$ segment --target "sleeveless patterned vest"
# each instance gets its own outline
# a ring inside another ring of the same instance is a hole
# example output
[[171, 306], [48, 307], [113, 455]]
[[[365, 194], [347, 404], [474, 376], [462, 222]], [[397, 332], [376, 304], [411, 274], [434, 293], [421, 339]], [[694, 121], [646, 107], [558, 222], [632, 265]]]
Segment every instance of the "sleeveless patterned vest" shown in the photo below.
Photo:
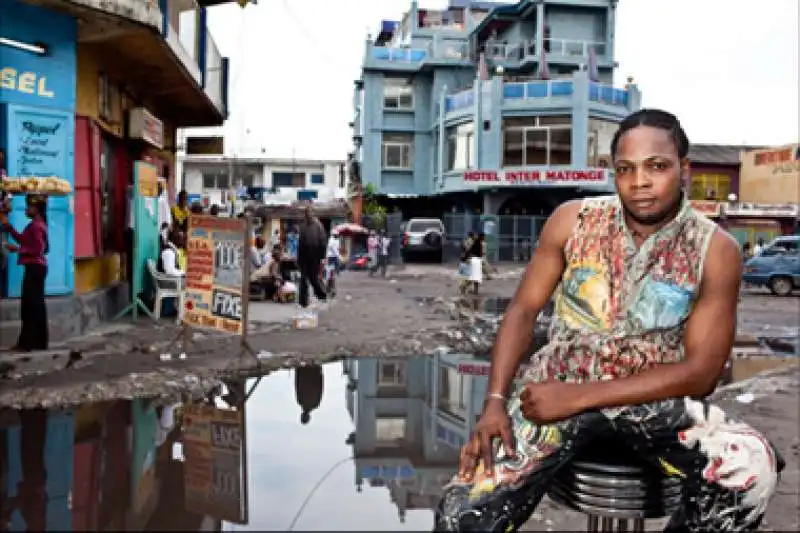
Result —
[[550, 342], [535, 355], [527, 377], [534, 380], [555, 379], [572, 382], [606, 380], [628, 376], [658, 364], [681, 361], [684, 355], [683, 338], [685, 324], [698, 294], [706, 251], [717, 225], [695, 211], [685, 199], [676, 218], [650, 237], [637, 249], [624, 221], [619, 197], [615, 196], [587, 198], [583, 202], [573, 234], [565, 247], [566, 268], [555, 294], [555, 311], [550, 331]]

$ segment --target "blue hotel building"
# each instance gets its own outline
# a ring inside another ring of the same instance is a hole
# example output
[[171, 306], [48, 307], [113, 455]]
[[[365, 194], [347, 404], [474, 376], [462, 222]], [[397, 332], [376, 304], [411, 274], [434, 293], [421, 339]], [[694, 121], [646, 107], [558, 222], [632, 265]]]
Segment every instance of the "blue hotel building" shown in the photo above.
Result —
[[445, 11], [423, 10], [414, 0], [401, 22], [383, 21], [378, 37], [367, 39], [361, 78], [355, 81], [353, 132], [354, 149], [350, 155], [352, 179], [402, 209], [404, 216], [438, 216], [446, 212], [548, 215], [555, 206], [570, 198], [613, 191], [613, 176], [609, 156], [610, 142], [620, 120], [640, 107], [641, 94], [630, 77], [624, 88], [614, 87], [614, 38], [617, 0], [520, 0], [516, 5], [453, 0]]

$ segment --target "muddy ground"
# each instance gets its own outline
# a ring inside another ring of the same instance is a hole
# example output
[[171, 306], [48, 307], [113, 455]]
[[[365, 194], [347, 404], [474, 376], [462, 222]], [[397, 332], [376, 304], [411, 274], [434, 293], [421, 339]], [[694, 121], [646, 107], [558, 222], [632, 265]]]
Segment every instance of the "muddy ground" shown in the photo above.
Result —
[[[459, 296], [454, 270], [438, 266], [416, 265], [393, 271], [387, 279], [373, 278], [361, 272], [348, 272], [339, 279], [339, 294], [328, 308], [319, 312], [318, 327], [299, 331], [291, 326], [292, 304], [254, 304], [248, 341], [253, 353], [243, 350], [235, 338], [195, 331], [187, 348], [171, 344], [179, 331], [168, 321], [156, 324], [144, 317], [136, 324], [113, 324], [94, 335], [76, 339], [51, 352], [29, 355], [0, 355], [0, 407], [25, 407], [76, 404], [87, 401], [144, 395], [171, 395], [182, 390], [197, 392], [208, 388], [216, 378], [231, 375], [252, 375], [284, 367], [290, 367], [307, 358], [322, 362], [353, 356], [405, 356], [446, 350], [455, 353], [486, 353], [490, 349], [504, 301], [514, 293], [521, 273], [520, 268], [502, 268], [497, 278], [485, 283], [478, 298]], [[796, 330], [800, 314], [800, 297], [778, 298], [761, 293], [743, 295], [739, 318], [741, 339], [750, 342], [758, 335]], [[171, 352], [170, 361], [161, 361], [161, 353]], [[546, 322], [539, 326], [539, 338], [545, 334]], [[178, 359], [181, 352], [187, 353], [186, 359]], [[258, 361], [252, 354], [261, 354]]]

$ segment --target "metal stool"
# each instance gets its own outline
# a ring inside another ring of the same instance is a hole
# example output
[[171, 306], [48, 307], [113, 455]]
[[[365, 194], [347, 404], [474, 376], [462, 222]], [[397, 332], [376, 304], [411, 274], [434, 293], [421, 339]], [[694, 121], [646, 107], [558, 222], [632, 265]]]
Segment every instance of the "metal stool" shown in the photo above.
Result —
[[601, 441], [592, 445], [592, 450], [579, 454], [573, 461], [558, 472], [548, 491], [549, 497], [557, 503], [587, 515], [587, 532], [644, 532], [645, 520], [671, 516], [682, 505], [682, 484], [680, 478], [667, 476], [659, 469], [639, 459], [623, 445]]

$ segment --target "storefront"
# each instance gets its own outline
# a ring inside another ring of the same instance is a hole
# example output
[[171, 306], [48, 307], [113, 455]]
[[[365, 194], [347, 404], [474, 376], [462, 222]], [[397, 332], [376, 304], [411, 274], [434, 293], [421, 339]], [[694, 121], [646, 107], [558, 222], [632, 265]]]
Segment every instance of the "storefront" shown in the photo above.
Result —
[[[10, 177], [29, 176], [58, 176], [74, 186], [74, 115], [76, 96], [76, 20], [68, 15], [11, 0], [0, 0], [0, 78], [0, 146], [6, 153], [6, 171]], [[49, 202], [47, 217], [49, 230], [49, 271], [46, 284], [46, 295], [72, 294], [74, 286], [74, 217], [71, 197], [52, 197]], [[12, 255], [3, 294], [13, 298], [19, 297], [21, 292], [22, 270], [16, 263], [16, 257]], [[24, 197], [14, 198], [10, 222], [20, 231], [27, 223]]]

